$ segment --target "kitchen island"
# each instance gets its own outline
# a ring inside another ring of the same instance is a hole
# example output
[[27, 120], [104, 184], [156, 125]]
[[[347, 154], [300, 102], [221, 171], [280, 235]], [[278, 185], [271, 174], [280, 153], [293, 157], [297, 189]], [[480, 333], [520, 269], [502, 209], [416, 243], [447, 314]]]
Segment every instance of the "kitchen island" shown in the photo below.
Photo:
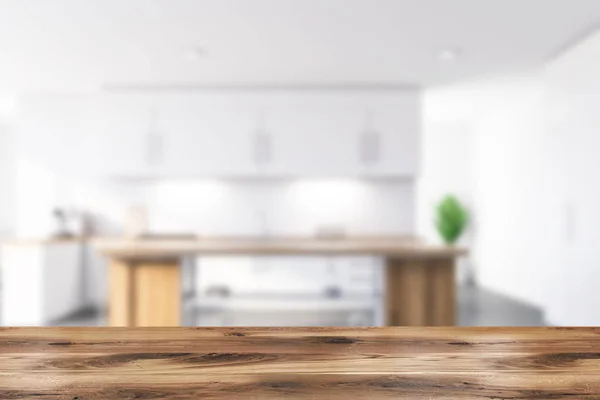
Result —
[[387, 326], [450, 326], [455, 324], [455, 259], [464, 254], [466, 250], [454, 247], [426, 245], [419, 241], [399, 237], [321, 238], [203, 238], [170, 240], [148, 239], [107, 239], [95, 241], [95, 245], [110, 261], [109, 278], [109, 325], [129, 327], [144, 326], [181, 326], [181, 262], [185, 256], [212, 255], [283, 255], [304, 256], [365, 255], [381, 257], [385, 260], [385, 320]]
[[1, 328], [0, 333], [0, 399], [81, 400], [102, 400], [283, 399], [441, 399], [600, 399], [600, 329], [593, 328], [270, 328]]

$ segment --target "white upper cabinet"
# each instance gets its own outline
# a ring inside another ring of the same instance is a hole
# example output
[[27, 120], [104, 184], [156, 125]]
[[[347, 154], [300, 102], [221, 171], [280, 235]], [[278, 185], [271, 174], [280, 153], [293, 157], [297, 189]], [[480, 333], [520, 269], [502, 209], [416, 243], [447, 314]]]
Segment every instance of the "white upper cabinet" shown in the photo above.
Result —
[[237, 91], [224, 90], [188, 92], [85, 95], [49, 95], [29, 96], [22, 101], [18, 128], [21, 154], [43, 165], [73, 175], [111, 177], [143, 177], [153, 175], [168, 177], [300, 177], [412, 176], [417, 173], [420, 130], [420, 96], [418, 91], [374, 90], [293, 90]]
[[417, 172], [418, 162], [420, 119], [420, 94], [416, 91], [331, 91], [294, 90], [290, 91], [222, 91], [155, 95], [150, 101], [150, 107], [154, 116], [151, 125], [152, 136], [156, 135], [161, 148], [160, 154], [152, 164], [152, 170], [165, 176], [276, 177], [412, 176]]
[[299, 92], [290, 94], [274, 94], [266, 96], [264, 100], [266, 113], [266, 129], [271, 139], [272, 156], [265, 172], [270, 175], [297, 176], [343, 175], [351, 172], [356, 160], [356, 134], [360, 121], [357, 115], [345, 104], [330, 96]]
[[166, 95], [154, 98], [151, 106], [157, 118], [152, 125], [160, 143], [161, 153], [157, 158], [155, 167], [159, 173], [168, 176], [220, 176], [249, 175], [255, 172], [251, 151], [251, 137], [255, 130], [256, 118], [249, 106], [235, 97], [217, 93], [218, 94], [198, 94]]
[[249, 102], [258, 105], [263, 112], [264, 121], [261, 125], [269, 143], [270, 156], [260, 171], [265, 175], [284, 176], [410, 176], [415, 174], [418, 170], [420, 126], [420, 94], [415, 91], [340, 91], [301, 91], [264, 93], [253, 97]]
[[361, 106], [364, 116], [359, 143], [359, 154], [358, 173], [366, 175], [381, 175], [385, 176], [404, 175], [410, 176], [418, 173], [420, 145], [420, 126], [421, 122], [420, 97], [419, 92], [384, 92], [382, 93], [365, 95], [361, 100]]

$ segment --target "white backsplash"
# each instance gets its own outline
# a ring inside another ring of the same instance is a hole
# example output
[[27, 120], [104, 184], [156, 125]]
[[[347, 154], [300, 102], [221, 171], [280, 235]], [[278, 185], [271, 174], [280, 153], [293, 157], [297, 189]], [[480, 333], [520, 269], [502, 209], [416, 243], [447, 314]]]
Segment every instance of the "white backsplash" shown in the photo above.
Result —
[[413, 218], [414, 210], [412, 181], [371, 182], [355, 180], [298, 180], [294, 181], [259, 181], [237, 182], [214, 181], [162, 182], [153, 184], [147, 191], [151, 232], [191, 232], [206, 235], [312, 235], [321, 229], [342, 228], [349, 234], [412, 234], [414, 224]]
[[343, 229], [349, 234], [414, 234], [414, 186], [413, 179], [376, 180], [342, 179], [307, 179], [285, 180], [256, 179], [242, 180], [162, 180], [139, 182], [129, 182], [105, 180], [75, 181], [58, 176], [43, 167], [26, 160], [18, 160], [17, 208], [16, 229], [19, 236], [41, 236], [51, 232], [53, 224], [51, 213], [54, 207], [68, 207], [84, 211], [92, 215], [99, 234], [121, 234], [130, 206], [144, 205], [147, 209], [149, 231], [155, 233], [190, 233], [206, 235], [312, 235], [321, 230]]

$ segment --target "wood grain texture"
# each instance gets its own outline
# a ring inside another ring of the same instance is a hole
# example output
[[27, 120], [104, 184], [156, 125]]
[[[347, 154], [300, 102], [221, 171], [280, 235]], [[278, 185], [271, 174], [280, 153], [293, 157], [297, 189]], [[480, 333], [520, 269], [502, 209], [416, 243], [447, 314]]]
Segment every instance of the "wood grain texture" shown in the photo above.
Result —
[[134, 325], [133, 295], [134, 291], [134, 270], [128, 263], [117, 260], [111, 260], [109, 267], [109, 299], [108, 322], [110, 326], [121, 327], [130, 327]]
[[386, 258], [386, 279], [385, 320], [387, 326], [455, 326], [456, 305], [454, 267], [455, 260], [451, 259], [438, 260], [418, 259]]
[[428, 301], [430, 305], [430, 312], [428, 325], [435, 326], [454, 326], [456, 317], [456, 289], [454, 260], [437, 260], [429, 271], [429, 276]]
[[134, 269], [134, 327], [172, 327], [181, 325], [181, 287], [180, 267], [177, 259], [170, 262], [137, 264]]
[[402, 306], [401, 291], [401, 270], [402, 262], [391, 258], [387, 258], [385, 268], [385, 292], [384, 307], [385, 326], [400, 326], [400, 310]]
[[396, 283], [400, 297], [400, 303], [398, 307], [399, 313], [398, 326], [426, 326], [428, 322], [428, 312], [430, 308], [428, 301], [428, 265], [424, 265], [424, 262], [406, 261], [399, 269], [400, 273], [398, 277], [399, 281]]
[[165, 399], [185, 400], [198, 399], [491, 399], [600, 399], [600, 328], [306, 328], [302, 329], [286, 328], [138, 328], [134, 329], [102, 328], [0, 328], [0, 399], [85, 400]]
[[177, 259], [168, 261], [139, 263], [116, 260], [112, 260], [110, 264], [110, 289], [108, 322], [110, 327], [166, 327], [179, 326], [181, 322], [181, 286], [180, 267]]

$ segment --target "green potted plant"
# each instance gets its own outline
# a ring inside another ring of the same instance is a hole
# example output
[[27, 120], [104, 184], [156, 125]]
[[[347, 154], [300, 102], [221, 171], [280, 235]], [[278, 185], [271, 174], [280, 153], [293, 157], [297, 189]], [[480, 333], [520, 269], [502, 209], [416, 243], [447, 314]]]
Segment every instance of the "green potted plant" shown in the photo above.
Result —
[[446, 195], [438, 204], [436, 208], [436, 227], [439, 234], [447, 245], [454, 245], [456, 242], [464, 231], [469, 221], [469, 215], [468, 211], [454, 195]]

